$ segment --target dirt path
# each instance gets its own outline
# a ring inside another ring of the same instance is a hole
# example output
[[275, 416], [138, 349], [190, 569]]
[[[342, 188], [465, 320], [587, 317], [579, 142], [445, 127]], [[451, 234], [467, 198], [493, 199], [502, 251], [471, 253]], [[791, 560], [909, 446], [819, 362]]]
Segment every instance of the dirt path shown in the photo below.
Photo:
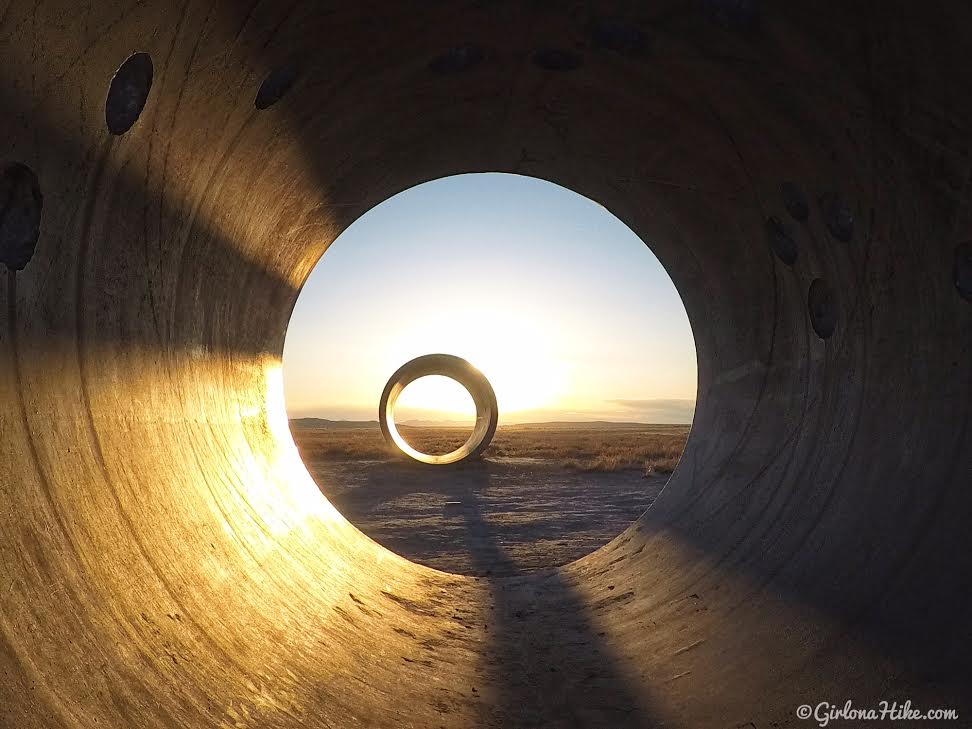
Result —
[[583, 472], [567, 469], [539, 459], [495, 458], [452, 468], [431, 468], [393, 461], [332, 461], [307, 464], [324, 493], [350, 521], [372, 538], [401, 555], [440, 570], [473, 575], [511, 575], [564, 564], [593, 551], [621, 532], [650, 505], [666, 482], [668, 476], [644, 477], [639, 471]]

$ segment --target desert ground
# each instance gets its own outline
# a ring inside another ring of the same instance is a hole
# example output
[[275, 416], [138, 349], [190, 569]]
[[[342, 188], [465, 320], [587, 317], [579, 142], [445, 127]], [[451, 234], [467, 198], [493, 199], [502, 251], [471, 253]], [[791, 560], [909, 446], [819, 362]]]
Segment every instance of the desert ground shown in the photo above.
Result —
[[[552, 423], [501, 426], [481, 460], [448, 466], [427, 466], [409, 461], [385, 445], [377, 423], [303, 419], [291, 421], [291, 428], [303, 460], [326, 497], [365, 534], [399, 554], [439, 570], [478, 576], [506, 576], [562, 565], [595, 550], [621, 532], [651, 504], [666, 483], [686, 442], [689, 426], [624, 423]], [[402, 426], [398, 429], [413, 446], [428, 453], [444, 453], [463, 443], [469, 431], [458, 427]]]

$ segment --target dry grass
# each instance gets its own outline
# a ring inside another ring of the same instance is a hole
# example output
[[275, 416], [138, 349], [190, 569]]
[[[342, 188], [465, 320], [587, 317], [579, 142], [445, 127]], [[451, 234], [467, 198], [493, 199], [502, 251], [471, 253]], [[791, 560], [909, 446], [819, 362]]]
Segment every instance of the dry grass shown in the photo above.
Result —
[[[591, 423], [562, 423], [501, 426], [484, 455], [488, 457], [506, 457], [543, 459], [564, 467], [585, 471], [643, 470], [647, 474], [672, 472], [686, 443], [689, 426]], [[325, 460], [382, 460], [395, 457], [396, 453], [386, 445], [378, 428], [374, 426], [357, 428], [292, 428], [301, 456], [309, 463]], [[414, 427], [400, 426], [403, 436], [417, 449], [427, 453], [445, 453], [457, 448], [465, 441], [470, 431], [456, 428]]]
[[394, 456], [394, 451], [386, 445], [377, 426], [369, 428], [337, 429], [292, 427], [291, 429], [302, 458], [307, 462], [318, 460], [373, 460], [384, 459]]

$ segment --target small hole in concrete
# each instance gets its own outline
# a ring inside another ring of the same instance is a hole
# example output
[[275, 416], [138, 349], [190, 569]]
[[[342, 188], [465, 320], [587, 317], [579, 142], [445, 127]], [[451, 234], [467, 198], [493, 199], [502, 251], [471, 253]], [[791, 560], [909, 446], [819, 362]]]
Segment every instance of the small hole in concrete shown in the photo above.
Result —
[[295, 66], [289, 65], [273, 71], [266, 77], [257, 93], [254, 104], [258, 110], [264, 110], [276, 103], [290, 90], [297, 78], [297, 70]]
[[590, 35], [595, 48], [611, 50], [626, 55], [635, 55], [644, 51], [647, 45], [647, 37], [638, 27], [615, 19], [603, 19], [592, 22], [590, 29]]
[[483, 61], [486, 55], [484, 49], [474, 44], [465, 44], [451, 49], [433, 59], [429, 64], [429, 69], [435, 73], [448, 74], [458, 73], [470, 70]]
[[766, 229], [768, 238], [772, 248], [781, 261], [790, 266], [796, 262], [798, 255], [798, 248], [790, 230], [782, 221], [775, 217], [771, 216], [766, 220]]
[[961, 296], [967, 300], [972, 302], [972, 241], [968, 241], [956, 247], [955, 251], [954, 268], [954, 282]]
[[838, 314], [836, 300], [828, 284], [823, 280], [818, 278], [811, 283], [808, 294], [808, 306], [811, 323], [814, 330], [819, 337], [826, 340], [832, 336], [836, 330]]
[[854, 229], [854, 216], [849, 206], [835, 193], [827, 193], [821, 197], [820, 203], [824, 221], [831, 235], [839, 241], [847, 243], [853, 239]]
[[38, 240], [43, 200], [36, 176], [31, 169], [21, 163], [12, 163], [3, 167], [0, 177], [0, 261], [12, 270], [23, 270], [32, 257]]
[[809, 205], [807, 197], [801, 189], [794, 183], [785, 180], [781, 185], [780, 190], [783, 203], [789, 215], [795, 220], [799, 222], [806, 222], [809, 217]]
[[144, 109], [153, 82], [153, 64], [150, 56], [146, 53], [136, 53], [131, 56], [119, 67], [111, 81], [105, 107], [106, 124], [111, 134], [120, 135], [128, 131], [135, 123]]
[[744, 31], [757, 28], [760, 22], [759, 5], [758, 0], [701, 0], [701, 6], [704, 13], [713, 21], [727, 28]]
[[551, 48], [539, 50], [533, 54], [533, 59], [534, 64], [546, 70], [563, 72], [575, 70], [582, 65], [582, 59], [581, 55], [572, 51], [564, 49]]

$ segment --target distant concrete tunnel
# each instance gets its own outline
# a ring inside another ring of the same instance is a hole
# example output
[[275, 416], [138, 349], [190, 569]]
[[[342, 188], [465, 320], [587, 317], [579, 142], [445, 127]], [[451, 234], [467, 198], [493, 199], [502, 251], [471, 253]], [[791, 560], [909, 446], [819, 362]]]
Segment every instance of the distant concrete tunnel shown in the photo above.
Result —
[[[964, 3], [855, 5], [817, 2], [345, 3], [324, 10], [313, 3], [15, 2], [0, 10], [2, 176], [0, 351], [0, 724], [4, 727], [780, 727], [816, 725], [796, 719], [797, 706], [909, 700], [918, 708], [953, 708], [970, 721], [972, 434], [971, 66], [972, 10]], [[287, 429], [279, 373], [285, 330], [299, 288], [328, 244], [357, 216], [406, 186], [471, 170], [515, 172], [550, 179], [601, 202], [650, 244], [675, 280], [692, 321], [699, 358], [698, 408], [689, 443], [671, 482], [645, 515], [606, 547], [560, 570], [498, 581], [448, 575], [408, 562], [364, 537], [324, 500], [301, 464]]]

